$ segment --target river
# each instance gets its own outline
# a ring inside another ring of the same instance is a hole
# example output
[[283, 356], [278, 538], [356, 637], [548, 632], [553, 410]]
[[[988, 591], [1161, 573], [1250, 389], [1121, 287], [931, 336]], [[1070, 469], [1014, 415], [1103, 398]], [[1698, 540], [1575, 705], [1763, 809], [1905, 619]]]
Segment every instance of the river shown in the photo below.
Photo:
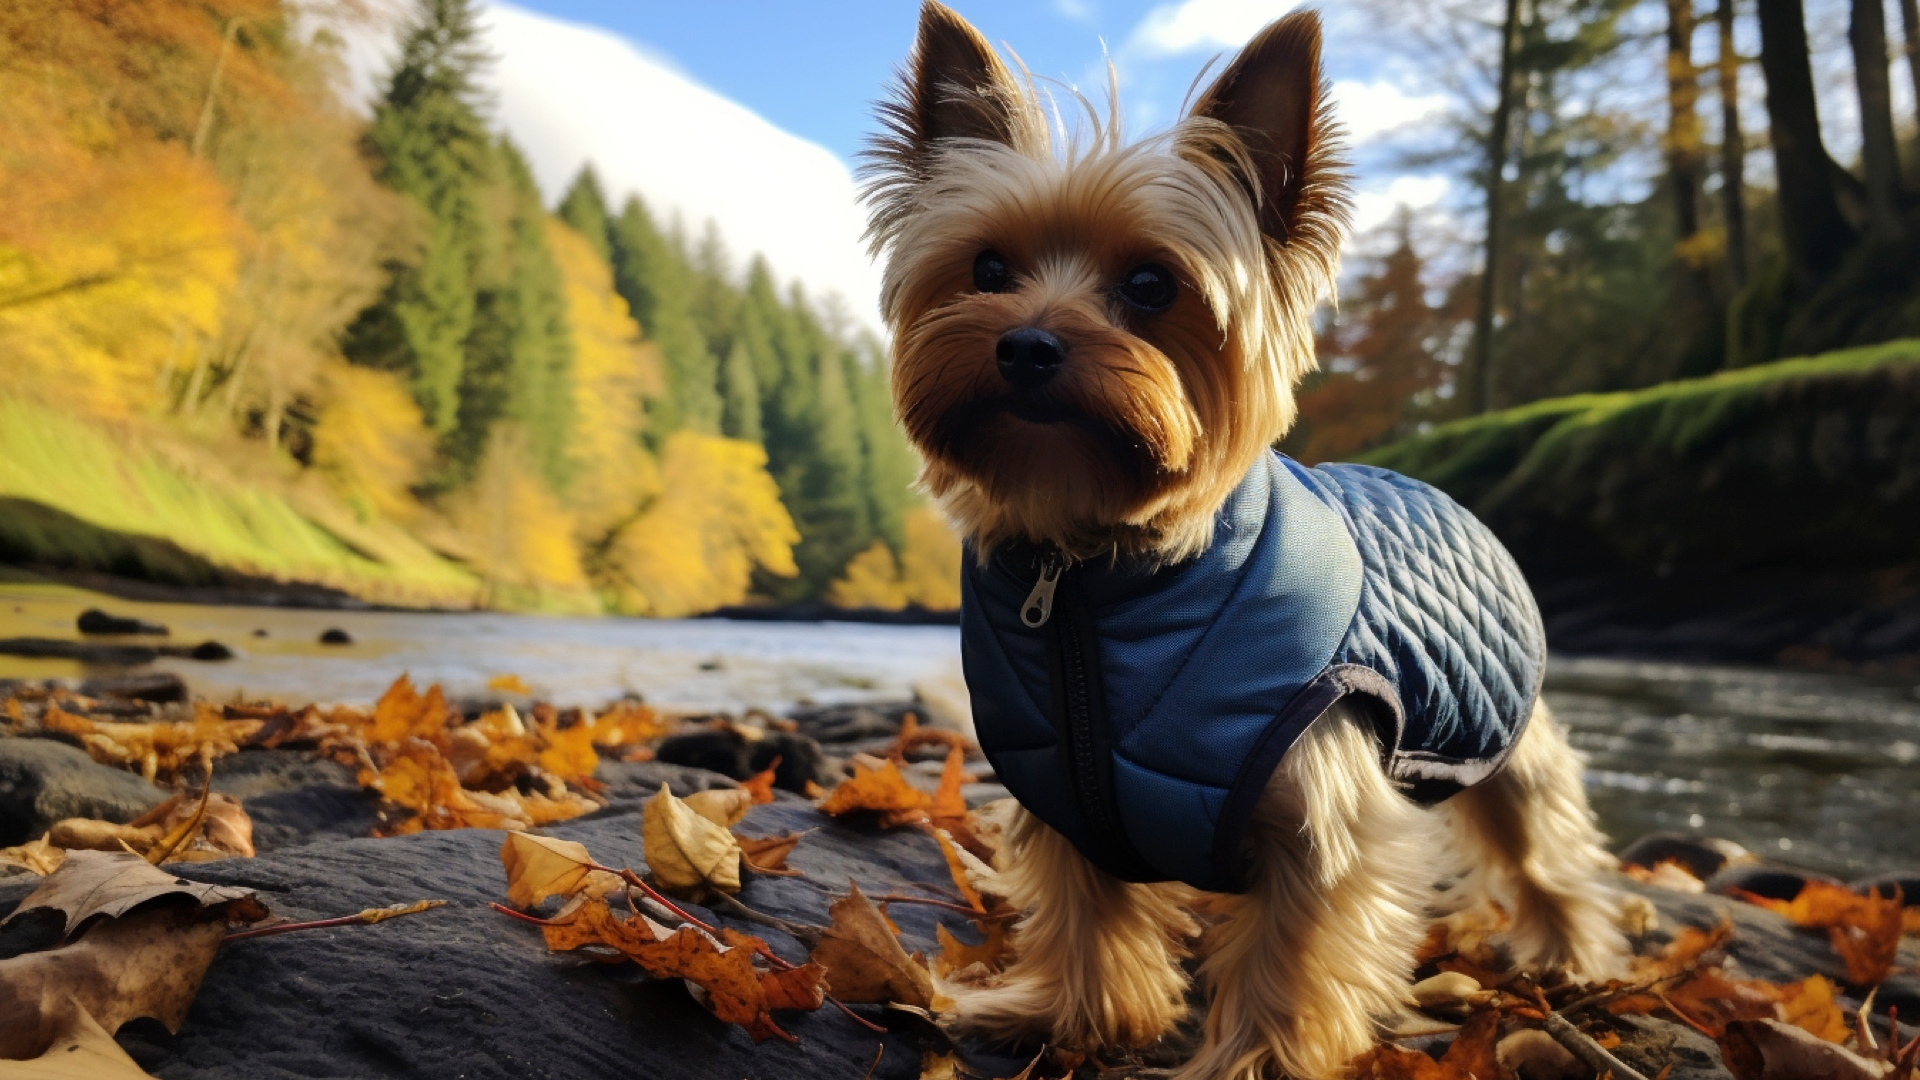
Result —
[[[106, 599], [61, 586], [0, 583], [0, 636], [71, 637], [77, 612], [94, 605], [170, 625], [174, 642], [224, 641], [242, 654], [229, 662], [161, 661], [210, 698], [268, 697], [295, 702], [369, 702], [403, 671], [421, 683], [439, 682], [455, 695], [484, 693], [488, 680], [511, 674], [556, 703], [593, 705], [630, 692], [676, 709], [786, 708], [801, 703], [901, 700], [916, 690], [948, 696], [958, 691], [958, 636], [953, 628], [453, 614], [321, 611], [142, 603]], [[1920, 677], [1872, 677], [1555, 656], [1549, 666], [1546, 698], [1588, 760], [1587, 783], [1603, 825], [1619, 844], [1658, 829], [1729, 838], [1766, 857], [1847, 878], [1920, 867]], [[0, 657], [0, 677], [68, 677], [84, 674], [75, 663]], [[349, 632], [352, 646], [321, 646], [317, 638], [329, 627]]]

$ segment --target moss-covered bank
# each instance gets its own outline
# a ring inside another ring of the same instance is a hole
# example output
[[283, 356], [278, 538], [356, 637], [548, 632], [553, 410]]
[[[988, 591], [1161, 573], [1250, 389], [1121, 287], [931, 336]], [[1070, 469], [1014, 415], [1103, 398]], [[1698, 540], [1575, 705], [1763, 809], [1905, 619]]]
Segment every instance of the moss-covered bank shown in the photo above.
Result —
[[1515, 553], [1537, 585], [1559, 645], [1670, 651], [1677, 624], [1692, 620], [1694, 641], [1681, 652], [1741, 659], [1834, 658], [1878, 661], [1920, 659], [1920, 341], [1908, 341], [1765, 365], [1636, 391], [1562, 398], [1448, 424], [1374, 452], [1364, 460], [1437, 484], [1483, 517]]

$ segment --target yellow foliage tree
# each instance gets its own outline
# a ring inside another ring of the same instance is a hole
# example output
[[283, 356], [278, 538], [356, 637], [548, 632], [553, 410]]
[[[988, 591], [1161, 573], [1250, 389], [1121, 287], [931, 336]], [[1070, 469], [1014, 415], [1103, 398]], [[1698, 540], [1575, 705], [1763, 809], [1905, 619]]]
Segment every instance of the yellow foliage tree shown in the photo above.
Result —
[[958, 610], [960, 603], [960, 573], [962, 550], [960, 539], [936, 510], [922, 506], [909, 511], [903, 522], [905, 544], [900, 559], [901, 589], [907, 602], [929, 610], [942, 611]]
[[598, 564], [598, 582], [617, 608], [629, 613], [676, 618], [745, 600], [756, 567], [784, 577], [798, 573], [791, 552], [800, 537], [767, 469], [765, 451], [755, 444], [682, 430], [667, 438], [660, 465], [661, 491], [641, 514], [612, 538]]
[[643, 398], [661, 391], [662, 383], [656, 348], [643, 341], [626, 303], [614, 290], [611, 271], [582, 236], [555, 219], [547, 224], [547, 241], [563, 280], [573, 350], [572, 391], [575, 426], [569, 452], [576, 470], [568, 498], [576, 513], [580, 540], [589, 545], [599, 544], [660, 490], [659, 471], [638, 440], [645, 421]]
[[513, 424], [501, 424], [495, 429], [474, 480], [449, 502], [449, 516], [469, 548], [469, 560], [488, 585], [488, 605], [543, 608], [590, 606], [586, 578], [574, 541], [574, 517], [538, 474], [525, 432]]
[[434, 444], [414, 399], [398, 376], [333, 360], [323, 367], [320, 384], [324, 402], [314, 429], [312, 461], [365, 520], [374, 513], [405, 522], [419, 509], [410, 490], [425, 474], [433, 459]]
[[830, 585], [827, 599], [838, 607], [900, 610], [911, 604], [928, 610], [947, 611], [960, 607], [959, 576], [962, 544], [938, 513], [926, 506], [909, 511], [902, 523], [906, 541], [898, 561], [884, 541], [876, 540], [873, 545], [850, 560], [839, 578]]

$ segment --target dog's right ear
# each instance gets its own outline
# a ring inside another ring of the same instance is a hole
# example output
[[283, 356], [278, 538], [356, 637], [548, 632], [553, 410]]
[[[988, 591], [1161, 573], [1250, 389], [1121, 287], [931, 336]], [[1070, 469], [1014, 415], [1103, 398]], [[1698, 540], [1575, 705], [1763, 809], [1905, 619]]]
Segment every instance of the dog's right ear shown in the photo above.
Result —
[[921, 11], [915, 48], [907, 71], [903, 106], [907, 115], [899, 117], [917, 154], [929, 154], [941, 139], [979, 139], [1011, 145], [1016, 141], [1015, 120], [1019, 90], [1014, 78], [983, 36], [955, 12], [935, 0], [927, 0]]

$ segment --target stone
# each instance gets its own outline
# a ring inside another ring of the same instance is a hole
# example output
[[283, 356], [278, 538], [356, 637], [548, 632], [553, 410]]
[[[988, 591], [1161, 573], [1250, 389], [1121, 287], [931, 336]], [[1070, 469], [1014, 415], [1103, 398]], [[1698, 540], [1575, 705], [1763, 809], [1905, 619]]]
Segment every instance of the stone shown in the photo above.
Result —
[[171, 672], [144, 673], [94, 677], [83, 680], [77, 688], [77, 692], [87, 697], [162, 704], [183, 703], [188, 700], [188, 688], [181, 677]]
[[1736, 890], [1775, 900], [1792, 900], [1808, 882], [1815, 881], [1845, 887], [1838, 879], [1826, 875], [1778, 865], [1756, 862], [1731, 865], [1704, 879], [1707, 891], [1721, 895], [1730, 895]]
[[744, 780], [780, 762], [775, 770], [775, 786], [788, 791], [803, 792], [808, 781], [829, 786], [838, 779], [837, 763], [828, 757], [817, 742], [802, 733], [769, 731], [757, 739], [749, 739], [729, 727], [713, 727], [680, 733], [664, 739], [654, 751], [657, 762], [687, 766], [722, 774], [735, 780]]
[[133, 773], [96, 762], [82, 749], [49, 739], [0, 736], [0, 846], [13, 846], [41, 836], [58, 820], [70, 817], [96, 818], [121, 823], [132, 820], [167, 797], [167, 793]]
[[0, 654], [39, 659], [67, 659], [89, 664], [113, 666], [136, 666], [152, 663], [160, 654], [158, 649], [147, 645], [107, 644], [34, 637], [0, 638]]
[[354, 638], [346, 630], [337, 627], [324, 630], [318, 639], [319, 644], [333, 646], [342, 646], [354, 644]]
[[93, 607], [81, 613], [76, 620], [77, 629], [81, 634], [94, 635], [126, 635], [131, 634], [166, 635], [170, 632], [168, 626], [131, 617], [113, 615]]
[[1622, 863], [1653, 869], [1663, 862], [1674, 862], [1703, 882], [1727, 865], [1751, 863], [1756, 858], [1739, 845], [1729, 841], [1676, 832], [1655, 832], [1641, 837], [1619, 852], [1618, 857]]

